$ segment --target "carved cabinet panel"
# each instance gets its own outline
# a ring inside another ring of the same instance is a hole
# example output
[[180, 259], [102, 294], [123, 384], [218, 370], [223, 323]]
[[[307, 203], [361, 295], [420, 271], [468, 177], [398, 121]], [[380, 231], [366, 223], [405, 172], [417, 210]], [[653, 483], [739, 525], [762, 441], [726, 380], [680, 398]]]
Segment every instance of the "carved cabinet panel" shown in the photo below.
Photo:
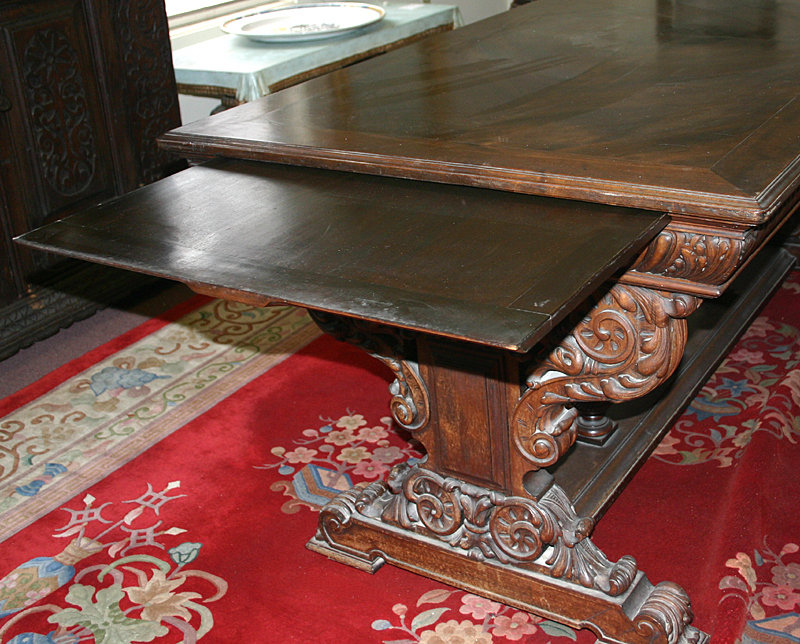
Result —
[[[111, 144], [104, 118], [100, 80], [94, 70], [89, 33], [85, 26], [87, 17], [80, 1], [66, 2], [35, 2], [39, 10], [19, 11], [3, 17], [0, 57], [13, 63], [0, 69], [0, 82], [9, 103], [3, 122], [3, 163], [2, 181], [7, 204], [11, 236], [42, 224], [52, 215], [81, 204], [110, 197], [115, 193]], [[25, 253], [14, 248], [12, 252], [19, 265], [16, 271], [24, 275], [42, 266], [46, 256]]]
[[[174, 156], [158, 151], [155, 140], [163, 132], [181, 124], [163, 0], [26, 0], [0, 3], [0, 113], [0, 346], [5, 308], [31, 296], [31, 278], [47, 268], [52, 274], [55, 260], [42, 253], [30, 253], [10, 242], [13, 237], [45, 223], [155, 180], [182, 167]], [[19, 324], [19, 312], [15, 312], [15, 324]]]

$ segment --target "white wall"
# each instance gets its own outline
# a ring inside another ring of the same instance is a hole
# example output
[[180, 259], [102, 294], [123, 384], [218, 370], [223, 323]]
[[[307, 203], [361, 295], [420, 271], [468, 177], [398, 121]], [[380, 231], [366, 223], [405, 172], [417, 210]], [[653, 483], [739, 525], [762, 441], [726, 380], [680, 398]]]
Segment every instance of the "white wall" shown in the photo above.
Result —
[[220, 105], [219, 100], [180, 94], [178, 96], [182, 123], [186, 124], [208, 116], [214, 109]]
[[512, 0], [431, 0], [431, 4], [446, 4], [457, 5], [461, 12], [465, 24], [477, 21], [509, 9]]

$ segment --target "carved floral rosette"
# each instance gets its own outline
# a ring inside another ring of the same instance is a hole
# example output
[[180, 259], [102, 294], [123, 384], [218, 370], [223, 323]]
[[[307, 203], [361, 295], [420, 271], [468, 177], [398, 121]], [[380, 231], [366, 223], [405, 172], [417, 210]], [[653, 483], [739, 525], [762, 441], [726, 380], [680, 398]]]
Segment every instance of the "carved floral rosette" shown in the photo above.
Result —
[[685, 318], [698, 307], [700, 299], [688, 295], [664, 293], [630, 285], [614, 284], [573, 328], [562, 336], [556, 347], [543, 350], [526, 379], [526, 386], [512, 416], [512, 437], [519, 452], [533, 468], [546, 467], [555, 463], [574, 442], [577, 434], [575, 422], [578, 413], [572, 404], [580, 402], [625, 401], [643, 396], [668, 379], [680, 362], [687, 338]]

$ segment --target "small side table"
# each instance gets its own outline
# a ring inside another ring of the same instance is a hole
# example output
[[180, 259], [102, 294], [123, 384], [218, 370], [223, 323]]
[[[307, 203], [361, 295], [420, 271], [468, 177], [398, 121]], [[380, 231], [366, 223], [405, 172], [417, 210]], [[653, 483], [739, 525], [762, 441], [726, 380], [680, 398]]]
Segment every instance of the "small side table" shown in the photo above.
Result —
[[173, 61], [179, 94], [220, 99], [223, 109], [254, 99], [415, 41], [433, 33], [451, 30], [462, 23], [458, 7], [448, 5], [379, 1], [373, 3], [384, 7], [386, 15], [381, 21], [351, 35], [313, 41], [303, 41], [296, 44], [255, 42], [243, 37], [226, 34], [220, 29], [211, 31], [212, 36], [186, 46], [174, 45]]

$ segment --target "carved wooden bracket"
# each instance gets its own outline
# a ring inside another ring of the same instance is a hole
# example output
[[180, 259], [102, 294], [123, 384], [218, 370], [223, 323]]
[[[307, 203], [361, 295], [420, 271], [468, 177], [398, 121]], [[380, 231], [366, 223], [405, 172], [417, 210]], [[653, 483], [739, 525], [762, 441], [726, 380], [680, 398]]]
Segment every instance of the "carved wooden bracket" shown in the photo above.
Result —
[[[546, 350], [528, 375], [525, 389], [513, 413], [511, 427], [513, 441], [518, 451], [534, 469], [554, 465], [575, 441], [577, 430], [574, 422], [578, 412], [572, 403], [607, 401], [620, 402], [643, 396], [668, 379], [680, 362], [687, 338], [685, 318], [699, 306], [700, 300], [694, 296], [669, 294], [616, 283], [575, 327], [562, 338], [556, 347]], [[516, 476], [521, 477], [525, 472], [517, 471]]]
[[[578, 515], [564, 491], [554, 483], [534, 496], [524, 485], [523, 474], [562, 454], [575, 438], [573, 401], [622, 400], [640, 396], [668, 378], [680, 359], [686, 338], [685, 318], [700, 302], [692, 296], [674, 295], [617, 284], [552, 349], [544, 352], [527, 376], [527, 387], [516, 405], [521, 363], [519, 357], [508, 352], [466, 347], [378, 324], [317, 312], [309, 314], [326, 333], [364, 349], [388, 365], [396, 377], [390, 387], [392, 412], [397, 423], [413, 431], [429, 452], [426, 462], [397, 465], [386, 482], [365, 483], [337, 496], [320, 512], [318, 531], [307, 547], [337, 560], [374, 573], [385, 561], [559, 621], [595, 631], [602, 640], [632, 644], [700, 644], [706, 636], [688, 626], [691, 616], [688, 597], [680, 587], [666, 582], [653, 587], [629, 555], [614, 563], [590, 540], [594, 520]], [[510, 428], [517, 449], [505, 450]], [[462, 404], [470, 411], [469, 419], [461, 415]]]
[[332, 315], [317, 311], [309, 311], [309, 314], [321, 330], [337, 339], [360, 347], [385, 364], [391, 369], [395, 377], [389, 388], [391, 395], [390, 410], [395, 421], [404, 428], [412, 432], [420, 430], [426, 426], [430, 417], [430, 406], [428, 394], [425, 384], [420, 376], [418, 363], [406, 357], [415, 353], [413, 343], [408, 335], [398, 329], [355, 319]]

